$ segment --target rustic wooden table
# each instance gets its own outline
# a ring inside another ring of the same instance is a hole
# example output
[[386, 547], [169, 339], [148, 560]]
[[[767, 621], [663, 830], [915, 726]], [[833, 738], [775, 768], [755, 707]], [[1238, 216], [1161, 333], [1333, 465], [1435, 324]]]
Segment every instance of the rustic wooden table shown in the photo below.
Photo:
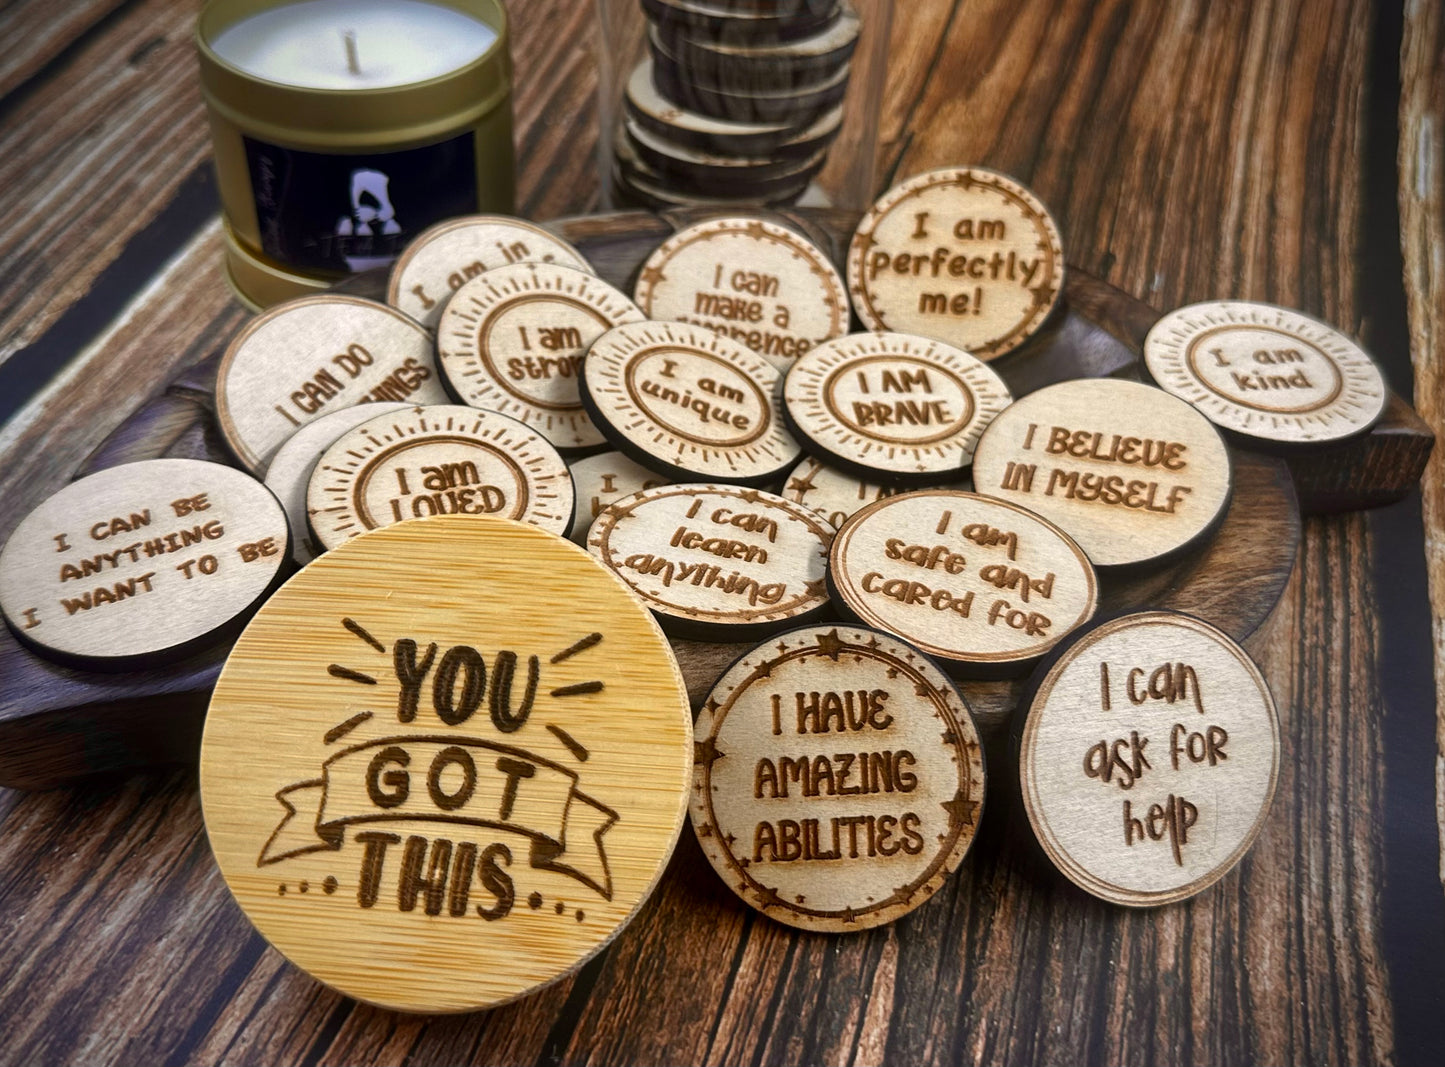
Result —
[[[1285, 744], [1278, 799], [1258, 844], [1235, 873], [1187, 904], [1137, 913], [1095, 903], [1030, 866], [1011, 820], [987, 819], [973, 857], [933, 902], [893, 926], [845, 938], [803, 935], [753, 915], [713, 876], [688, 831], [660, 891], [621, 938], [574, 977], [497, 1012], [429, 1020], [362, 1007], [315, 984], [264, 944], [229, 898], [204, 840], [193, 773], [171, 772], [34, 794], [0, 790], [0, 1063], [777, 1062], [1436, 1062], [1445, 1041], [1445, 922], [1436, 798], [1439, 741], [1431, 631], [1445, 609], [1445, 456], [1435, 456], [1423, 496], [1374, 512], [1308, 520], [1293, 581], [1255, 645], [1281, 706]], [[888, 179], [960, 161], [986, 164], [1026, 180], [1056, 211], [1071, 261], [1161, 308], [1220, 296], [1273, 301], [1313, 312], [1360, 336], [1384, 362], [1395, 390], [1413, 401], [1440, 432], [1445, 389], [1436, 352], [1445, 337], [1445, 14], [1431, 0], [1259, 0], [1254, 4], [900, 1], [881, 139]], [[10, 0], [0, 13], [0, 375], [0, 537], [139, 402], [243, 319], [221, 279], [215, 190], [190, 38], [197, 0]], [[543, 219], [590, 210], [596, 202], [591, 7], [585, 0], [514, 0], [521, 214]]]

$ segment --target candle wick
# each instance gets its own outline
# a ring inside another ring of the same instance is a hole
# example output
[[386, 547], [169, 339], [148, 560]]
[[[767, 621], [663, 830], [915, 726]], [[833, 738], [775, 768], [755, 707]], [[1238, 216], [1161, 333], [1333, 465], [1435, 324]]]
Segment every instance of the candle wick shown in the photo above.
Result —
[[343, 38], [347, 59], [347, 64], [349, 72], [354, 75], [358, 75], [362, 73], [360, 68], [358, 51], [355, 31], [348, 30], [343, 32]]

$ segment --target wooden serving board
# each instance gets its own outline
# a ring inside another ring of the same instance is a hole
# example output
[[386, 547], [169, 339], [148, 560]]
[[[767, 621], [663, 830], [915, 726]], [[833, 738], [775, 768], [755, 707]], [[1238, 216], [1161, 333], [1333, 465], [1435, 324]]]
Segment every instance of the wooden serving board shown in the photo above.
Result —
[[[1197, 614], [1240, 641], [1250, 636], [1271, 613], [1293, 568], [1302, 508], [1307, 512], [1371, 506], [1402, 498], [1415, 483], [1434, 440], [1427, 427], [1398, 397], [1392, 397], [1381, 424], [1363, 438], [1286, 460], [1236, 449], [1234, 500], [1216, 536], [1200, 551], [1164, 569], [1101, 581], [1101, 613], [1144, 607], [1170, 608]], [[164, 668], [124, 673], [81, 672], [38, 658], [0, 627], [0, 787], [45, 788], [88, 774], [195, 760], [206, 703], [228, 648], [216, 647]], [[1141, 340], [1159, 312], [1079, 270], [1069, 270], [1060, 307], [1037, 337], [992, 365], [1017, 395], [1072, 377], [1139, 376]], [[219, 356], [229, 338], [217, 336], [214, 350], [145, 402], [73, 474], [74, 478], [119, 463], [164, 456], [233, 462], [219, 434], [214, 412], [214, 383]], [[631, 292], [633, 276], [647, 255], [674, 231], [707, 215], [679, 210], [662, 216], [637, 211], [559, 220], [548, 227], [581, 250], [601, 276]], [[675, 640], [673, 644], [695, 704], [747, 646]], [[840, 264], [857, 218], [847, 213], [797, 210], [775, 216], [803, 230]], [[1017, 701], [1021, 681], [964, 683], [965, 695], [985, 729], [1003, 724]], [[384, 274], [351, 278], [340, 289], [378, 299], [384, 294]]]

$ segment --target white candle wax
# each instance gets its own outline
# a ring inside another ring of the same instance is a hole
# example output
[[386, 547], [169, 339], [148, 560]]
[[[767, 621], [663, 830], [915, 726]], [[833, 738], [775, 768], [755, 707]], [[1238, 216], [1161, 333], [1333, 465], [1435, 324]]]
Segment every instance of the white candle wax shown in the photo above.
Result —
[[371, 89], [396, 87], [442, 76], [482, 56], [497, 38], [495, 29], [457, 9], [416, 0], [302, 0], [298, 3], [268, 9], [246, 18], [220, 32], [209, 44], [218, 56], [247, 73], [272, 82], [304, 88], [331, 89]]

